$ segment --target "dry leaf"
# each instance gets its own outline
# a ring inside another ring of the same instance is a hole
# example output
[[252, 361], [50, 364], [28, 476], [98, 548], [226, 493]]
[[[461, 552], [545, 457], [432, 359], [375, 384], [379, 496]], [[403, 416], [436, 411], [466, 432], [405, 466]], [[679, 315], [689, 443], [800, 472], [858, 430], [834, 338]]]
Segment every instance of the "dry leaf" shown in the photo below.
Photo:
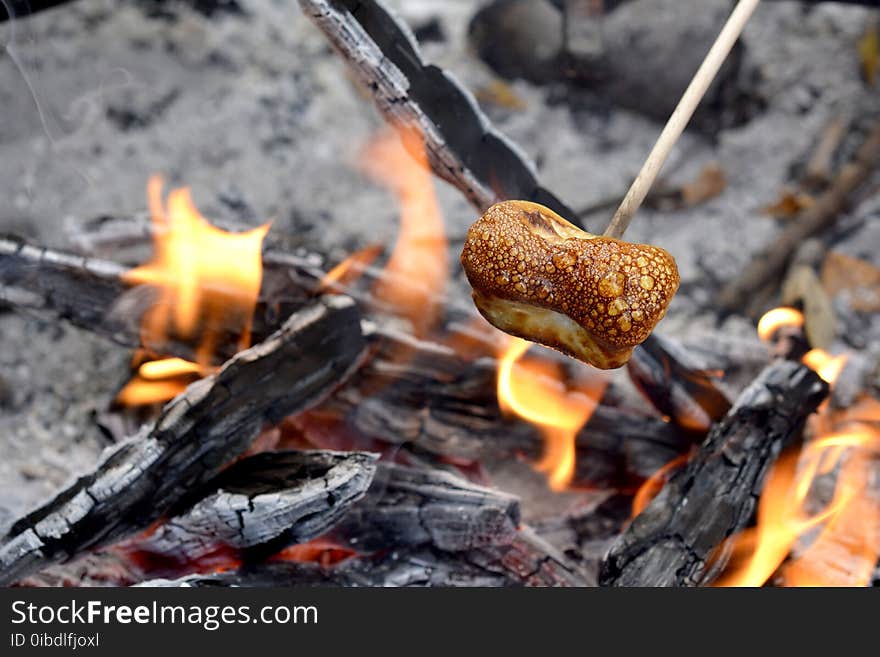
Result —
[[683, 200], [686, 206], [694, 206], [709, 200], [721, 194], [726, 187], [726, 178], [723, 170], [718, 163], [712, 162], [704, 167], [696, 180], [690, 183], [683, 185], [681, 191]]
[[491, 104], [508, 109], [515, 110], [524, 110], [526, 106], [525, 102], [519, 97], [510, 85], [500, 80], [496, 79], [487, 85], [479, 88], [475, 91], [475, 95], [479, 102]]
[[790, 219], [794, 217], [804, 210], [812, 206], [815, 202], [812, 196], [808, 194], [800, 192], [796, 192], [790, 189], [783, 189], [777, 201], [761, 209], [761, 213], [777, 218], [786, 219]]
[[803, 308], [804, 324], [804, 331], [809, 342], [813, 347], [825, 349], [829, 348], [834, 340], [836, 332], [836, 321], [830, 297], [823, 288], [818, 277], [812, 267], [805, 265], [795, 265], [789, 269], [782, 290], [782, 304], [786, 306], [795, 306], [799, 305]]
[[827, 255], [823, 265], [821, 274], [822, 284], [829, 295], [835, 295], [845, 290], [850, 296], [851, 307], [856, 311], [868, 313], [873, 312], [880, 312], [880, 270], [869, 262], [835, 251], [831, 251]]
[[876, 18], [869, 23], [864, 35], [859, 41], [857, 46], [864, 79], [869, 85], [873, 86], [876, 80], [878, 69], [880, 69], [880, 27]]

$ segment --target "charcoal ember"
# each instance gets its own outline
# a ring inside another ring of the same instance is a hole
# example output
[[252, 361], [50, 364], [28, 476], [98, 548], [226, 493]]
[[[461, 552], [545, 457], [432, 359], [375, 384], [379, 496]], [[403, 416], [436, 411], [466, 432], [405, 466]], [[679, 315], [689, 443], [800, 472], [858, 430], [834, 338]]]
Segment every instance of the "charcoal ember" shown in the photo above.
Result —
[[109, 450], [94, 470], [80, 477], [52, 499], [13, 524], [0, 547], [0, 583], [9, 584], [45, 566], [107, 544], [146, 528], [193, 490], [214, 476], [224, 465], [245, 451], [266, 423], [277, 424], [283, 417], [315, 405], [345, 380], [362, 356], [364, 344], [357, 310], [351, 299], [327, 296], [291, 316], [282, 328], [264, 341], [236, 355], [215, 374], [190, 385], [185, 392], [167, 404], [155, 424]]
[[488, 571], [449, 554], [425, 549], [411, 552], [397, 551], [378, 557], [365, 557], [349, 560], [328, 569], [314, 563], [278, 561], [237, 570], [205, 575], [191, 575], [176, 579], [158, 579], [139, 583], [138, 587], [263, 587], [294, 586], [298, 587], [319, 586], [352, 587], [491, 587], [515, 585], [514, 581], [503, 573]]
[[314, 563], [275, 561], [209, 575], [192, 575], [177, 579], [149, 580], [138, 585], [145, 587], [219, 587], [242, 586], [251, 587], [294, 586], [391, 587], [488, 587], [511, 586], [584, 586], [589, 582], [548, 545], [523, 533], [511, 545], [453, 553], [429, 548], [395, 550], [349, 559], [329, 567]]
[[290, 544], [305, 542], [324, 533], [334, 526], [367, 491], [376, 471], [376, 456], [359, 452], [287, 451], [261, 453], [239, 461], [206, 483], [199, 492], [187, 497], [199, 500], [184, 511], [167, 519], [153, 534], [132, 544], [136, 550], [182, 562], [195, 562], [221, 550], [233, 549], [251, 554], [270, 554]]

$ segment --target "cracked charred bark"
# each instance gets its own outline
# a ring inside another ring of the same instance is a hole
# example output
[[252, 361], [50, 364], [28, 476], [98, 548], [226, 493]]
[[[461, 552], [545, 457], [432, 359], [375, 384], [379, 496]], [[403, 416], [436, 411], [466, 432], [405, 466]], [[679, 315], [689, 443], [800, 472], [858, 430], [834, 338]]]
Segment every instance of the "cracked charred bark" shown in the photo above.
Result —
[[197, 501], [185, 511], [171, 517], [151, 535], [133, 544], [136, 549], [181, 562], [195, 561], [226, 547], [243, 551], [252, 556], [271, 554], [290, 544], [304, 542], [321, 535], [335, 525], [366, 492], [376, 471], [376, 456], [360, 452], [291, 451], [261, 453], [239, 461], [187, 497]]
[[459, 551], [513, 543], [520, 520], [518, 500], [514, 496], [477, 485], [447, 473], [387, 463], [374, 463], [375, 457], [364, 453], [317, 451], [313, 452], [268, 452], [241, 460], [189, 497], [198, 500], [190, 508], [168, 519], [154, 534], [133, 543], [133, 548], [181, 562], [197, 560], [227, 547], [242, 551], [244, 559], [256, 560], [274, 553], [290, 544], [305, 542], [332, 529], [332, 539], [361, 552], [428, 546], [445, 551]]
[[518, 498], [503, 492], [476, 485], [446, 472], [409, 467], [390, 463], [380, 463], [373, 483], [364, 499], [355, 504], [333, 531], [333, 537], [353, 548], [370, 552], [388, 548], [429, 546], [442, 551], [463, 551], [491, 546], [510, 545], [516, 538], [520, 517]]
[[828, 387], [816, 374], [801, 364], [789, 361], [778, 361], [766, 368], [740, 396], [724, 419], [712, 429], [694, 458], [671, 479], [657, 496], [631, 524], [612, 546], [601, 568], [600, 584], [607, 586], [694, 586], [700, 584], [710, 555], [724, 540], [743, 528], [752, 516], [767, 471], [785, 444], [800, 432], [807, 418], [827, 395]]
[[218, 373], [190, 385], [184, 393], [168, 403], [155, 424], [109, 451], [94, 471], [83, 476], [40, 508], [15, 522], [0, 549], [0, 584], [9, 584], [47, 564], [70, 558], [86, 550], [104, 545], [148, 526], [196, 487], [215, 475], [223, 465], [243, 452], [266, 423], [277, 423], [284, 417], [314, 405], [346, 378], [361, 356], [364, 348], [358, 313], [352, 301], [343, 297], [323, 298], [292, 315], [278, 332], [228, 361]]

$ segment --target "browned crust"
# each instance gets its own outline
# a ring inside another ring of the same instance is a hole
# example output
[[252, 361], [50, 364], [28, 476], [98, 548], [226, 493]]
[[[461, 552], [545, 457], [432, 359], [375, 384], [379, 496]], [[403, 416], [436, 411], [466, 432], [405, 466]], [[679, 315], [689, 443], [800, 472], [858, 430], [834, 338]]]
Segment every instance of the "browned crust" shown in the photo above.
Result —
[[[484, 300], [482, 306], [490, 299], [514, 302], [552, 311], [568, 317], [590, 335], [579, 337], [582, 343], [588, 338], [608, 356], [618, 356], [644, 341], [662, 318], [679, 284], [679, 275], [674, 259], [664, 250], [650, 245], [634, 244], [615, 239], [594, 236], [581, 230], [543, 206], [523, 201], [506, 201], [492, 206], [468, 231], [461, 260], [470, 284]], [[539, 337], [533, 334], [524, 336], [570, 353], [579, 346], [553, 344], [553, 329], [549, 328]], [[500, 326], [504, 330], [522, 335], [526, 332]]]

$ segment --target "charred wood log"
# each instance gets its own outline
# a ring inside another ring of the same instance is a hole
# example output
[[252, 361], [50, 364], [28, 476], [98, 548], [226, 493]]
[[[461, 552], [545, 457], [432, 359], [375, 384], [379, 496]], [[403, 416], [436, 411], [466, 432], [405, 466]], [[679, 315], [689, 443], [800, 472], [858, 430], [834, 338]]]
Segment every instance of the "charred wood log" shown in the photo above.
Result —
[[150, 580], [136, 585], [140, 587], [292, 587], [316, 586], [351, 587], [496, 587], [514, 584], [506, 575], [484, 570], [447, 553], [424, 550], [412, 552], [394, 552], [382, 556], [353, 559], [326, 569], [317, 564], [280, 561], [209, 575], [192, 575], [173, 580], [165, 579]]
[[[374, 456], [356, 452], [300, 451], [263, 453], [241, 460], [202, 487], [211, 492], [183, 512], [168, 519], [155, 533], [131, 544], [136, 550], [181, 563], [205, 558], [218, 551], [238, 550], [242, 559], [253, 561], [274, 553], [289, 544], [305, 542], [332, 529], [333, 540], [361, 552], [428, 546], [444, 551], [460, 551], [513, 543], [519, 523], [519, 506], [516, 497], [470, 483], [448, 473], [380, 462], [375, 478]], [[196, 499], [204, 493], [198, 492], [189, 497]]]
[[510, 545], [458, 553], [451, 553], [433, 549], [397, 550], [376, 555], [353, 558], [330, 567], [325, 567], [312, 563], [276, 561], [212, 575], [194, 575], [175, 580], [150, 580], [138, 586], [168, 587], [245, 586], [250, 587], [295, 586], [392, 587], [478, 587], [519, 586], [585, 586], [590, 582], [577, 572], [565, 558], [539, 539], [522, 535]]
[[366, 496], [350, 510], [332, 532], [333, 537], [357, 550], [372, 552], [384, 549], [409, 548], [427, 546], [439, 550], [457, 552], [492, 546], [509, 545], [515, 541], [520, 520], [519, 502], [515, 496], [473, 484], [446, 472], [404, 466], [391, 463], [380, 463], [372, 485]]
[[[114, 262], [33, 246], [18, 240], [0, 238], [0, 301], [18, 308], [46, 313], [107, 338], [121, 345], [136, 348], [142, 346], [141, 316], [154, 300], [153, 291], [147, 286], [130, 287], [122, 280], [127, 268]], [[259, 341], [275, 331], [289, 315], [314, 296], [318, 287], [318, 268], [312, 256], [276, 251], [264, 253], [264, 278], [252, 329], [253, 336]], [[211, 326], [218, 336], [217, 351], [221, 359], [233, 357], [239, 347], [239, 326]], [[150, 344], [153, 349], [163, 354], [194, 359], [195, 345], [179, 340], [163, 337], [160, 344]]]
[[639, 348], [627, 365], [631, 380], [656, 408], [684, 430], [703, 434], [730, 409], [730, 401], [714, 384], [709, 376], [696, 365], [689, 362], [689, 355], [679, 346], [667, 339], [655, 334]]
[[187, 510], [168, 519], [151, 535], [134, 543], [136, 549], [182, 563], [202, 559], [221, 549], [243, 551], [252, 556], [273, 553], [289, 544], [307, 541], [324, 533], [334, 526], [367, 491], [375, 473], [377, 456], [358, 452], [289, 451], [261, 453], [239, 461], [206, 483], [200, 490], [186, 497], [199, 500]]
[[777, 361], [766, 368], [742, 394], [722, 421], [715, 425], [693, 459], [674, 475], [658, 495], [630, 525], [610, 549], [601, 569], [600, 584], [607, 586], [692, 586], [700, 584], [710, 555], [724, 540], [743, 528], [752, 516], [767, 471], [785, 444], [800, 432], [806, 419], [827, 395], [828, 387], [816, 374], [802, 365], [788, 361]]
[[424, 139], [434, 173], [460, 190], [472, 204], [482, 211], [498, 201], [511, 198], [535, 201], [551, 208], [563, 216], [574, 217], [575, 213], [538, 182], [533, 165], [527, 163], [519, 149], [495, 129], [479, 108], [475, 99], [446, 70], [423, 62], [412, 32], [378, 0], [299, 0], [302, 9], [324, 33], [345, 60], [358, 80], [371, 94], [377, 106], [390, 124], [404, 129], [417, 130]]
[[322, 299], [292, 316], [277, 333], [228, 361], [218, 373], [190, 385], [184, 393], [168, 403], [155, 424], [109, 451], [94, 471], [81, 477], [43, 506], [14, 523], [0, 549], [0, 583], [9, 584], [49, 563], [68, 559], [85, 550], [105, 545], [150, 525], [197, 486], [214, 476], [223, 465], [243, 452], [259, 432], [264, 423], [277, 423], [284, 417], [314, 405], [345, 379], [361, 356], [364, 344], [355, 304], [342, 296]]

